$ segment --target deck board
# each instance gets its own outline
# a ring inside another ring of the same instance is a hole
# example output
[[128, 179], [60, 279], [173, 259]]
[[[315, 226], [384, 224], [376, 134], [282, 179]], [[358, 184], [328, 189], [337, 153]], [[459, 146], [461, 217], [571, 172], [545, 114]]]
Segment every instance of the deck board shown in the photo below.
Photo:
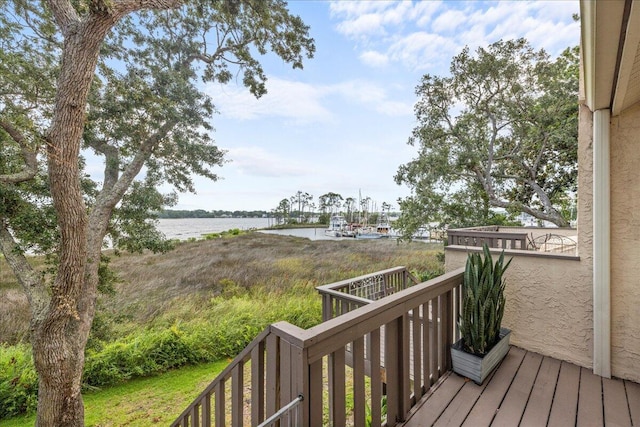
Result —
[[465, 379], [465, 384], [437, 420], [434, 426], [440, 426], [445, 427], [462, 425], [462, 424], [489, 382], [495, 373], [495, 370], [482, 385], [476, 385], [473, 381]]
[[588, 368], [581, 368], [580, 386], [579, 393], [577, 421], [577, 426], [603, 425], [603, 412], [602, 389], [602, 378], [594, 374]]
[[563, 427], [575, 425], [576, 420], [580, 373], [580, 369], [578, 366], [562, 361], [555, 393], [547, 426], [550, 427]]
[[544, 358], [542, 362], [536, 378], [535, 383], [522, 419], [520, 425], [524, 427], [533, 427], [546, 426], [548, 419], [552, 403], [561, 363], [558, 360], [550, 358]]
[[453, 373], [447, 376], [435, 391], [429, 394], [412, 412], [404, 427], [449, 426], [465, 425], [470, 426], [544, 426], [548, 425], [605, 426], [640, 426], [640, 384], [616, 379], [604, 379], [593, 374], [590, 369], [563, 362], [512, 346], [508, 355], [495, 372], [480, 386]]
[[501, 426], [510, 427], [519, 424], [522, 417], [530, 395], [542, 361], [542, 356], [535, 353], [527, 353], [518, 372], [501, 405], [499, 410], [491, 426]]
[[516, 347], [511, 347], [507, 355], [500, 365], [500, 369], [495, 374], [489, 383], [469, 414], [469, 416], [463, 425], [471, 427], [477, 427], [490, 425], [498, 408], [511, 384], [512, 381], [525, 355], [525, 351]]
[[443, 412], [465, 384], [465, 379], [452, 373], [425, 402], [421, 409], [423, 412], [422, 416], [417, 419], [415, 424], [411, 424], [415, 427], [431, 426]]
[[640, 384], [634, 383], [630, 381], [625, 381], [625, 386], [627, 393], [627, 398], [629, 403], [632, 425], [636, 426], [640, 426]]
[[602, 378], [604, 409], [604, 417], [605, 425], [618, 426], [624, 427], [627, 426], [631, 426], [631, 422], [628, 403], [624, 385], [624, 382], [611, 379]]

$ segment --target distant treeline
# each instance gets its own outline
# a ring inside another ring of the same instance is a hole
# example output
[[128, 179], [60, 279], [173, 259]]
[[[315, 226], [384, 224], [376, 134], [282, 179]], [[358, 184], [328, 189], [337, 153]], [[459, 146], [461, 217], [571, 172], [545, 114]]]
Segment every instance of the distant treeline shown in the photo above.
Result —
[[165, 210], [158, 213], [158, 218], [166, 219], [169, 218], [228, 218], [259, 218], [268, 216], [268, 212], [263, 210], [249, 211], [234, 211], [216, 210], [208, 211], [199, 209], [197, 210]]

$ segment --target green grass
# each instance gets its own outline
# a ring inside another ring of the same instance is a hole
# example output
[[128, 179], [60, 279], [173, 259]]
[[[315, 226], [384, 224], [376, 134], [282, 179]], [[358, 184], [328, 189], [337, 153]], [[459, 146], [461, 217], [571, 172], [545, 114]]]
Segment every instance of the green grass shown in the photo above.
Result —
[[[127, 383], [83, 394], [85, 406], [85, 426], [104, 427], [126, 426], [130, 427], [156, 425], [169, 425], [229, 363], [223, 361], [187, 367], [153, 377], [132, 380]], [[35, 422], [35, 415], [2, 420], [2, 427], [12, 427], [33, 426]]]

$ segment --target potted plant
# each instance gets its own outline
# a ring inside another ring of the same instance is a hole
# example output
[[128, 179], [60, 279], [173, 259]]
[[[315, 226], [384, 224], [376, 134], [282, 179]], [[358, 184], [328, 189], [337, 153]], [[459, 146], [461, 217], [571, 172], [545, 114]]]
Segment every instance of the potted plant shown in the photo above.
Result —
[[504, 250], [494, 265], [488, 246], [483, 244], [483, 254], [474, 253], [468, 254], [464, 275], [462, 289], [462, 306], [459, 321], [461, 339], [452, 345], [451, 354], [454, 372], [469, 378], [478, 384], [482, 383], [489, 374], [505, 356], [509, 348], [509, 339], [511, 330], [500, 327], [504, 311], [505, 301], [504, 293], [505, 281], [503, 276], [512, 259], [504, 263]]

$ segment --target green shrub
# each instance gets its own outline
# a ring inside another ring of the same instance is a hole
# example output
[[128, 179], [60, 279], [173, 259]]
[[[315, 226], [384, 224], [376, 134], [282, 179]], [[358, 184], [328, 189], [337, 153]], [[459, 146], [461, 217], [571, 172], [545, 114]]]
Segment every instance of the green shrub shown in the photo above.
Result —
[[107, 345], [99, 352], [88, 351], [84, 375], [84, 383], [90, 386], [96, 387], [113, 384], [135, 377], [146, 376], [164, 372], [170, 369], [198, 361], [195, 353], [184, 339], [183, 334], [176, 326], [167, 330], [155, 331], [145, 331], [141, 333]]
[[37, 393], [38, 383], [30, 348], [25, 345], [18, 345], [9, 347], [0, 346], [0, 419], [10, 417], [35, 410], [37, 406]]

